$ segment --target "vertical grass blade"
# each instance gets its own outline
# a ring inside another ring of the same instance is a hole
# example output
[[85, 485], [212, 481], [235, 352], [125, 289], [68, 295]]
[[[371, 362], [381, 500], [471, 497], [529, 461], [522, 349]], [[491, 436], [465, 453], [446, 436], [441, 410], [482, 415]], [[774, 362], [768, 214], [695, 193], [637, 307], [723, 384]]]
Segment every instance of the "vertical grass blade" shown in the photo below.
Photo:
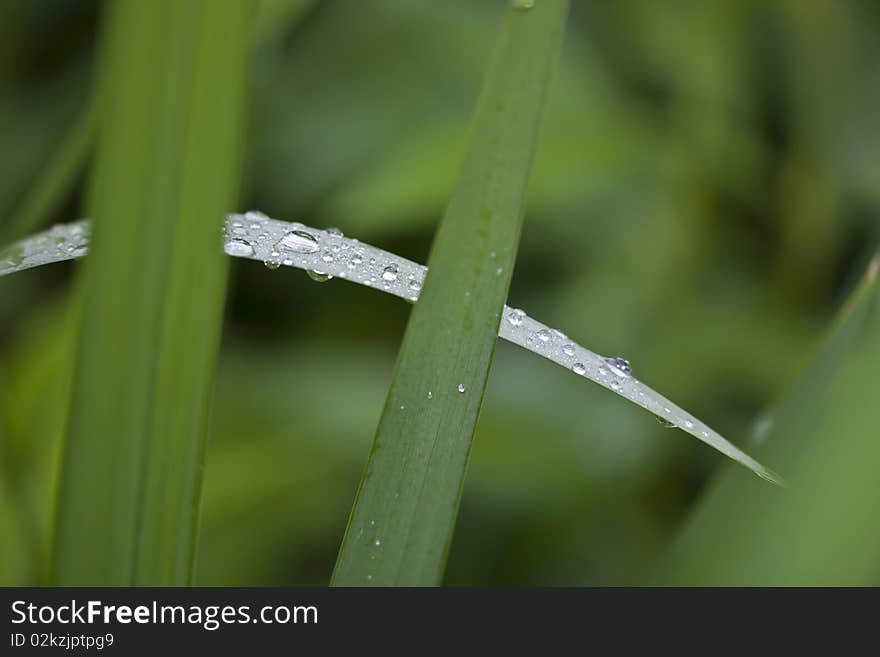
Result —
[[66, 441], [59, 486], [52, 572], [55, 584], [126, 585], [181, 585], [191, 577], [211, 381], [220, 330], [227, 264], [220, 250], [220, 229], [226, 209], [234, 204], [240, 171], [242, 118], [248, 65], [252, 3], [246, 0], [122, 1], [107, 4], [99, 114], [101, 124], [91, 202], [94, 231], [91, 254], [84, 266], [82, 317]]
[[461, 174], [432, 246], [424, 288], [412, 312], [401, 347], [394, 376], [333, 575], [333, 585], [435, 585], [440, 583], [453, 530], [473, 435], [487, 379], [518, 244], [530, 168], [539, 133], [549, 80], [557, 59], [567, 5], [564, 0], [540, 0], [530, 9], [526, 2], [508, 12], [479, 101]]
[[823, 348], [783, 402], [759, 422], [756, 436], [765, 455], [784, 468], [791, 487], [783, 491], [754, 486], [736, 470], [725, 471], [707, 491], [659, 567], [653, 582], [664, 585], [875, 585], [880, 577], [880, 514], [880, 487], [877, 482], [877, 466], [880, 461], [880, 407], [877, 403], [877, 373], [880, 369], [880, 291], [877, 280], [879, 257], [875, 257], [859, 287], [851, 297]]

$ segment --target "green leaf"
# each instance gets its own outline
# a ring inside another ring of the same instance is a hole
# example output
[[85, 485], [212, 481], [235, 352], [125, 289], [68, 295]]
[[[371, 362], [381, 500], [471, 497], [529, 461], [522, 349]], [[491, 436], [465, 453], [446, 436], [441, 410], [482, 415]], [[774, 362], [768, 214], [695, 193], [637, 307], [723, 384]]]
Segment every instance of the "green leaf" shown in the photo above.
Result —
[[123, 0], [108, 5], [99, 108], [101, 123], [90, 210], [94, 220], [93, 252], [84, 266], [82, 316], [58, 498], [53, 561], [53, 582], [63, 585], [181, 585], [191, 577], [212, 377], [221, 324], [227, 265], [219, 246], [224, 211], [234, 204], [240, 173], [241, 137], [250, 41], [251, 3], [244, 0], [186, 2]]
[[877, 269], [880, 259], [874, 257], [863, 280], [840, 315], [827, 342], [781, 404], [763, 416], [756, 425], [755, 441], [765, 458], [781, 465], [791, 485], [785, 490], [754, 486], [749, 478], [733, 467], [721, 475], [711, 486], [661, 564], [654, 582], [666, 585], [876, 585], [880, 572], [876, 556], [880, 551], [880, 489], [877, 485], [877, 464], [880, 460], [880, 444], [877, 439], [880, 422], [880, 405], [876, 403], [877, 373], [880, 369], [880, 313], [878, 307]]
[[333, 575], [333, 585], [435, 585], [440, 582], [452, 536], [470, 449], [497, 337], [501, 313], [508, 290], [520, 232], [530, 169], [537, 141], [550, 78], [557, 59], [567, 5], [564, 0], [542, 0], [529, 9], [509, 9], [476, 112], [463, 169], [432, 246], [424, 289], [412, 312], [401, 346], [395, 373]]

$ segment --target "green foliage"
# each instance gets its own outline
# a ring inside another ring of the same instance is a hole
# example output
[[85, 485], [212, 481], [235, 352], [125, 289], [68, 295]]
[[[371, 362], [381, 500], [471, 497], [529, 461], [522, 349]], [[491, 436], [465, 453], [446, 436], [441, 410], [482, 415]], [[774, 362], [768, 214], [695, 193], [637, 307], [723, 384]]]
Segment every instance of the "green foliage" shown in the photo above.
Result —
[[[876, 80], [880, 12], [864, 0], [681, 2], [572, 2], [563, 54], [551, 91], [509, 300], [600, 353], [626, 356], [639, 376], [752, 453], [749, 428], [768, 401], [785, 395], [877, 242], [880, 204], [880, 87]], [[279, 218], [332, 227], [423, 262], [462, 161], [470, 117], [506, 0], [424, 2], [353, 0], [313, 3], [271, 0], [260, 15], [265, 40], [257, 52], [242, 202], [222, 210], [260, 209]], [[315, 284], [302, 274], [236, 262], [232, 274], [207, 455], [196, 583], [208, 585], [327, 584], [377, 423], [409, 311], [406, 305], [356, 285]], [[453, 585], [579, 584], [624, 585], [647, 582], [717, 470], [730, 477], [718, 456], [616, 397], [502, 342], [496, 350], [479, 420], [444, 582]], [[72, 272], [87, 263], [43, 268], [0, 280], [0, 583], [44, 582], [75, 322], [67, 320]], [[90, 92], [98, 18], [108, 3], [5, 0], [0, 8], [0, 232], [8, 230], [82, 116]], [[39, 224], [69, 221], [86, 215], [83, 181], [77, 176]], [[817, 513], [814, 532], [858, 533], [864, 515]], [[836, 507], [852, 471], [840, 468], [819, 478]], [[789, 457], [774, 454], [772, 434], [759, 455], [789, 478]], [[854, 572], [828, 569], [852, 580], [870, 555], [852, 547]], [[744, 472], [739, 491], [771, 488]], [[786, 490], [761, 492], [770, 499], [790, 499], [801, 487]], [[680, 572], [683, 581], [695, 581], [697, 563]], [[709, 563], [705, 579], [731, 574]], [[672, 582], [671, 557], [658, 576]], [[864, 569], [861, 583], [880, 582]], [[873, 462], [870, 445], [859, 463]]]
[[82, 317], [58, 499], [53, 578], [58, 584], [185, 584], [191, 579], [196, 536], [209, 401], [225, 291], [226, 262], [219, 249], [221, 217], [233, 203], [239, 178], [242, 114], [248, 58], [250, 6], [248, 2], [167, 2], [122, 2], [112, 5], [107, 19], [100, 115], [102, 122], [91, 203], [94, 226], [93, 249], [84, 268]]
[[704, 495], [680, 537], [673, 546], [657, 576], [656, 583], [683, 585], [858, 585], [878, 580], [880, 569], [875, 556], [880, 548], [880, 521], [876, 513], [880, 498], [875, 476], [880, 449], [876, 439], [880, 410], [875, 402], [875, 380], [880, 367], [880, 319], [877, 278], [880, 255], [872, 261], [867, 275], [850, 300], [824, 348], [781, 404], [762, 419], [758, 435], [766, 453], [790, 473], [790, 489], [782, 493], [759, 490], [735, 472], [724, 472]]

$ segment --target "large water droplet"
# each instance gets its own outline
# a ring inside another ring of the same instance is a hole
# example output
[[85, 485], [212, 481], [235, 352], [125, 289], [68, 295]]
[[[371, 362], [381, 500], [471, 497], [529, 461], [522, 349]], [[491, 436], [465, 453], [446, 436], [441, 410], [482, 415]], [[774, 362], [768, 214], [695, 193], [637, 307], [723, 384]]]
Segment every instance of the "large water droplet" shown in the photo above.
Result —
[[398, 267], [392, 263], [384, 268], [381, 276], [383, 280], [387, 282], [391, 282], [396, 280], [398, 276]]
[[224, 244], [224, 252], [230, 256], [239, 257], [252, 257], [254, 254], [254, 247], [247, 241], [239, 239], [232, 239]]
[[630, 364], [626, 359], [619, 357], [607, 357], [603, 360], [609, 365], [611, 372], [618, 376], [627, 378], [632, 377], [632, 370]]
[[316, 238], [311, 234], [305, 231], [299, 230], [293, 230], [282, 237], [276, 245], [276, 248], [286, 249], [286, 250], [297, 253], [309, 254], [317, 251], [319, 247]]

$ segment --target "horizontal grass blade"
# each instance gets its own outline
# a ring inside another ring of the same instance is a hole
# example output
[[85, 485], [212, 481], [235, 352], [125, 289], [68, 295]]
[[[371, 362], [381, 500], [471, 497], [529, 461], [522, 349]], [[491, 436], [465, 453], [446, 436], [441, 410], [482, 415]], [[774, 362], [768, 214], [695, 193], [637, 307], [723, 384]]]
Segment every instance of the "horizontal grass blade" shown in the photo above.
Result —
[[[334, 230], [315, 229], [300, 223], [293, 223], [272, 219], [261, 213], [252, 211], [243, 215], [231, 214], [226, 219], [224, 248], [228, 255], [298, 268], [331, 278], [336, 277], [372, 287], [380, 280], [379, 290], [412, 301], [418, 300], [427, 271], [426, 267], [353, 238], [344, 237]], [[531, 318], [521, 310], [505, 306], [498, 336], [604, 387], [654, 414], [667, 424], [676, 426], [772, 483], [783, 485], [784, 481], [780, 476], [739, 449], [710, 427], [635, 377], [628, 364], [621, 370], [619, 359], [604, 357], [582, 346], [560, 331]], [[59, 225], [0, 250], [0, 277], [43, 264], [85, 256], [88, 250], [90, 222], [83, 221]], [[293, 235], [307, 240], [295, 251], [289, 251], [284, 245]], [[387, 277], [389, 270], [394, 272], [394, 278]]]
[[[516, 255], [531, 164], [538, 137], [549, 80], [556, 63], [567, 4], [564, 0], [543, 0], [527, 10], [509, 9], [477, 108], [462, 172], [435, 238], [428, 263], [429, 272], [418, 303], [414, 306], [402, 343], [396, 369], [332, 579], [334, 585], [437, 585], [441, 580], [454, 525], [474, 431], [497, 338], [498, 329]], [[397, 278], [397, 271], [383, 272], [383, 279]]]
[[227, 262], [219, 250], [219, 226], [226, 208], [233, 204], [238, 183], [252, 3], [242, 0], [152, 1], [122, 0], [108, 5], [99, 108], [101, 126], [91, 200], [94, 233], [92, 253], [84, 265], [82, 319], [58, 498], [53, 564], [53, 582], [63, 585], [182, 585], [190, 580], [195, 542], [209, 396], [221, 324]]
[[880, 487], [877, 483], [877, 467], [880, 462], [880, 409], [876, 397], [876, 381], [880, 363], [880, 286], [876, 281], [880, 258], [874, 257], [863, 280], [845, 306], [823, 348], [780, 405], [762, 417], [756, 425], [755, 448], [785, 469], [791, 487], [784, 491], [752, 486], [734, 468], [724, 472], [710, 487], [660, 565], [653, 582], [661, 585], [872, 585], [880, 579], [880, 514]]

